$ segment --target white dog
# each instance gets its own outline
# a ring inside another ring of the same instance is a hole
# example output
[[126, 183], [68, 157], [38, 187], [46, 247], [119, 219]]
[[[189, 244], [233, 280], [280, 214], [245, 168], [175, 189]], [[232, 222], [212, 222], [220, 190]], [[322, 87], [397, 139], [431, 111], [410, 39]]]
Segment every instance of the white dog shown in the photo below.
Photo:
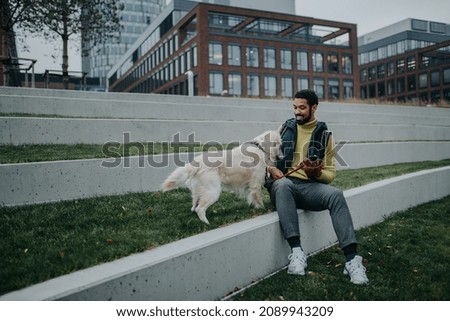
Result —
[[257, 208], [264, 207], [261, 192], [261, 186], [264, 181], [266, 166], [273, 166], [275, 162], [281, 155], [280, 149], [281, 139], [278, 131], [267, 131], [248, 142], [240, 145], [231, 150], [203, 154], [198, 156], [190, 163], [175, 170], [164, 182], [160, 188], [165, 192], [183, 185], [191, 189], [192, 199], [192, 206], [191, 210], [196, 212], [200, 220], [209, 225], [206, 215], [207, 208], [217, 201], [221, 193], [223, 187], [228, 190], [236, 192], [241, 197], [246, 199], [249, 205], [253, 205]]

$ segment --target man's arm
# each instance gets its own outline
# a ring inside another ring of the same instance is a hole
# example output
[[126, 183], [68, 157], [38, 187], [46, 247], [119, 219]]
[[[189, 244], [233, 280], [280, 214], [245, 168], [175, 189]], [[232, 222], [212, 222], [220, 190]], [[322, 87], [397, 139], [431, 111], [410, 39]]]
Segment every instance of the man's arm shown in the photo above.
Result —
[[334, 136], [330, 135], [327, 146], [326, 147], [325, 154], [320, 175], [316, 177], [316, 180], [326, 184], [330, 184], [334, 179], [336, 174], [335, 161], [335, 146], [334, 142], [333, 137]]

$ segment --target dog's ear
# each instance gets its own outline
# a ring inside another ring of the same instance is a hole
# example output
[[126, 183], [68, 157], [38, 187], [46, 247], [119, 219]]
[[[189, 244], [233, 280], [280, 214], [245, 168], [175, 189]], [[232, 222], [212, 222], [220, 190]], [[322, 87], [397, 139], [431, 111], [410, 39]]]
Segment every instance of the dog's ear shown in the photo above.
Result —
[[261, 145], [263, 145], [265, 146], [267, 142], [270, 142], [271, 138], [270, 130], [265, 132], [259, 135], [255, 138], [255, 142], [256, 142]]

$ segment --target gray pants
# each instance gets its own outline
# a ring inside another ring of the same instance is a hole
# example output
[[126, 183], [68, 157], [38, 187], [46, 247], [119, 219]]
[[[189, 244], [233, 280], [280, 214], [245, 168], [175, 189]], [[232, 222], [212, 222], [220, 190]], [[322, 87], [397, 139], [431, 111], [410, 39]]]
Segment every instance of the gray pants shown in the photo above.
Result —
[[272, 203], [276, 208], [279, 216], [281, 228], [286, 239], [295, 236], [300, 236], [297, 208], [312, 211], [318, 211], [329, 210], [334, 230], [338, 238], [341, 248], [353, 243], [357, 243], [352, 220], [347, 204], [342, 191], [329, 185], [293, 178], [282, 178], [274, 182], [271, 191], [271, 199]]

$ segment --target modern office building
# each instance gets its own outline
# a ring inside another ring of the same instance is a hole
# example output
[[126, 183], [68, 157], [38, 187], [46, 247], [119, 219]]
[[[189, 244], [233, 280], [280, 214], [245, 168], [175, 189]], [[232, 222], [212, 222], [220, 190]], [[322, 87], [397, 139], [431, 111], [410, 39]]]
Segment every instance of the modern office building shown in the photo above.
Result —
[[[157, 93], [187, 95], [191, 84], [195, 95], [227, 95], [243, 97], [292, 97], [296, 90], [307, 88], [314, 88], [321, 99], [345, 99], [359, 96], [359, 72], [357, 62], [357, 26], [353, 24], [296, 16], [293, 1], [288, 1], [286, 8], [291, 7], [283, 13], [270, 8], [257, 10], [250, 8], [251, 0], [247, 8], [178, 0], [174, 0], [153, 23], [108, 74], [109, 91], [124, 92]], [[280, 9], [283, 1], [267, 2], [272, 8], [276, 2]]]
[[123, 9], [120, 14], [121, 20], [121, 30], [118, 38], [111, 39], [107, 42], [99, 45], [92, 45], [89, 43], [82, 43], [82, 71], [87, 73], [89, 77], [98, 77], [100, 80], [100, 84], [106, 87], [106, 76], [108, 72], [119, 60], [136, 41], [148, 27], [159, 15], [165, 7], [166, 0], [119, 0], [123, 5]]
[[420, 104], [435, 103], [444, 100], [450, 103], [450, 24], [414, 19], [407, 19], [363, 36], [359, 37], [359, 52], [361, 99], [372, 99], [402, 102], [416, 102]]

